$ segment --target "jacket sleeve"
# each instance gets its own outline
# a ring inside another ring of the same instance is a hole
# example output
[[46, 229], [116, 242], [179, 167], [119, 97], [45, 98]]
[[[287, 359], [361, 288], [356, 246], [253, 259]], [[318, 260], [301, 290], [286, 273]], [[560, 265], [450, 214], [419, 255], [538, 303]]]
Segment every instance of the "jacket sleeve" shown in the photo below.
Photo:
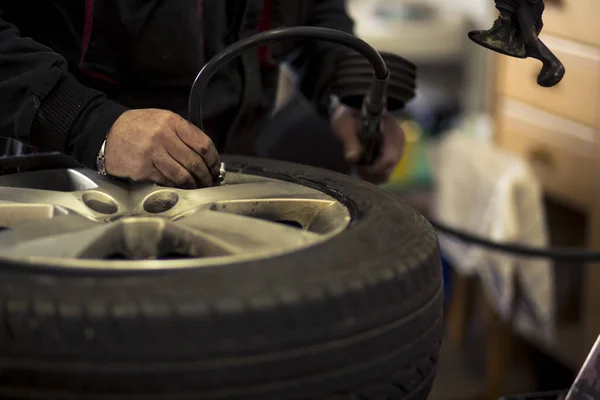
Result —
[[[319, 41], [311, 41], [300, 45], [293, 53], [289, 60], [290, 64], [298, 71], [300, 80], [299, 85], [301, 92], [316, 105], [319, 113], [326, 115], [328, 108], [328, 85], [334, 73], [334, 64], [337, 57], [348, 49], [329, 42]], [[318, 27], [322, 27], [339, 30], [347, 33], [354, 34], [354, 22], [347, 13], [346, 0], [312, 0], [307, 25]]]
[[67, 61], [59, 54], [29, 38], [21, 37], [17, 27], [4, 20], [0, 9], [0, 136], [14, 138], [28, 144], [71, 154], [81, 163], [91, 168], [95, 168], [95, 158], [108, 131], [114, 122], [127, 109], [108, 100], [104, 94], [81, 85], [68, 71]]

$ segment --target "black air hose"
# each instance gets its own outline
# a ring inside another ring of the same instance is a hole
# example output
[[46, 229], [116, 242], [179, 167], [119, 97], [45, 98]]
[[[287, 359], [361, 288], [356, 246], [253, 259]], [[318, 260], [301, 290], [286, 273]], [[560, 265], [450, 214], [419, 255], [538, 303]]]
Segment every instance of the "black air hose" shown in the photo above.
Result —
[[[385, 53], [384, 57], [366, 42], [352, 35], [336, 30], [314, 27], [295, 27], [271, 30], [248, 37], [232, 45], [208, 62], [199, 73], [193, 84], [189, 99], [189, 120], [203, 130], [202, 115], [203, 94], [210, 80], [219, 69], [245, 51], [264, 45], [285, 40], [311, 39], [328, 41], [342, 45], [359, 53], [360, 57], [355, 54], [349, 54], [337, 63], [338, 68], [331, 88], [343, 100], [350, 105], [358, 106], [363, 101], [357, 99], [370, 99], [369, 105], [375, 113], [386, 107], [386, 102], [394, 108], [400, 108], [414, 96], [416, 76], [414, 65], [399, 57]], [[505, 243], [499, 243], [453, 228], [434, 220], [429, 220], [438, 232], [451, 236], [468, 243], [486, 248], [519, 256], [578, 262], [589, 262], [600, 261], [600, 252], [568, 248], [555, 248], [545, 249]], [[370, 65], [373, 72], [365, 70], [365, 58]], [[221, 140], [217, 147], [221, 152], [225, 141]], [[381, 94], [386, 93], [389, 80], [391, 89], [384, 98]], [[389, 62], [389, 70], [384, 58]]]

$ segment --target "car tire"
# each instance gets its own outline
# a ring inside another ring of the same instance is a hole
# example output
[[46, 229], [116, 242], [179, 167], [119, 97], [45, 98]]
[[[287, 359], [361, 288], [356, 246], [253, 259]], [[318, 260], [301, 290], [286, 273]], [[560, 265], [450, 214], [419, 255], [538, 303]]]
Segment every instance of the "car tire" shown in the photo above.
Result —
[[128, 272], [92, 272], [26, 268], [16, 262], [0, 261], [0, 399], [45, 399], [226, 400], [282, 400], [305, 399], [334, 400], [426, 400], [434, 378], [442, 334], [443, 296], [442, 273], [437, 236], [429, 223], [402, 200], [370, 184], [333, 172], [284, 162], [241, 157], [224, 157], [228, 170], [292, 181], [317, 189], [346, 204], [354, 220], [344, 232], [314, 246], [270, 258], [196, 269]]

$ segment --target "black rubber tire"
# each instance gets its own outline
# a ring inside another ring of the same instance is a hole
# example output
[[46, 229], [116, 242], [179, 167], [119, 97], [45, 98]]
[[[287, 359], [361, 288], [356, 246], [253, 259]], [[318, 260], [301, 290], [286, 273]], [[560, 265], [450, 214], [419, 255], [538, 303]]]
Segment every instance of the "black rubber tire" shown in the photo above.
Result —
[[[338, 73], [336, 77], [337, 82], [349, 79], [357, 79], [373, 81], [372, 80], [373, 75], [372, 72], [362, 70], [358, 68], [350, 68], [342, 70]], [[408, 78], [402, 78], [400, 79], [395, 79], [389, 83], [396, 85], [404, 87], [408, 89], [416, 89], [416, 83], [414, 79]]]
[[[365, 95], [368, 91], [370, 87], [370, 80], [363, 79], [362, 81], [357, 77], [336, 81], [332, 86], [332, 92], [338, 96], [343, 104], [355, 109], [360, 109]], [[400, 84], [393, 83], [388, 86], [387, 97], [387, 110], [392, 111], [401, 110], [409, 101], [415, 97], [415, 89]]]
[[322, 190], [348, 205], [354, 221], [346, 231], [323, 244], [274, 258], [219, 267], [174, 271], [127, 273], [62, 273], [28, 269], [4, 261], [0, 266], [0, 399], [58, 400], [62, 399], [209, 400], [275, 400], [308, 399], [345, 400], [426, 400], [433, 380], [442, 333], [442, 277], [437, 237], [427, 221], [401, 200], [372, 185], [336, 173], [288, 163], [226, 156], [227, 169], [292, 181]]
[[[365, 94], [369, 92], [373, 78], [373, 70], [370, 64], [362, 57], [352, 51], [337, 59], [335, 73], [330, 83], [330, 91], [338, 97], [341, 103], [356, 109], [361, 109]], [[382, 52], [381, 54], [390, 72], [387, 89], [387, 109], [392, 112], [401, 110], [416, 94], [416, 66], [401, 57], [394, 54]]]
[[[379, 51], [380, 54], [390, 69], [400, 69], [410, 71], [417, 71], [417, 66], [413, 63], [402, 57], [394, 53]], [[358, 53], [352, 50], [351, 50], [340, 56], [336, 61], [336, 64], [339, 65], [359, 63], [363, 65], [368, 65], [368, 61], [366, 61], [365, 57]]]
[[[351, 60], [346, 60], [336, 63], [336, 71], [357, 70], [367, 73], [371, 76], [373, 76], [373, 70], [371, 66], [363, 60], [359, 59], [349, 59]], [[404, 78], [405, 79], [414, 80], [417, 75], [416, 69], [408, 68], [405, 65], [386, 61], [386, 63], [389, 69], [394, 72], [395, 76]]]

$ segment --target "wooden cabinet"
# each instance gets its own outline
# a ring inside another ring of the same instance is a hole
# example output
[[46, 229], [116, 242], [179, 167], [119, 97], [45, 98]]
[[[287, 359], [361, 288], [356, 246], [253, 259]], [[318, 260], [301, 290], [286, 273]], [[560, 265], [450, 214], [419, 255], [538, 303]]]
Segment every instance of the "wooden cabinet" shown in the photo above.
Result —
[[600, 14], [600, 1], [596, 0], [546, 0], [546, 10], [544, 14], [544, 32], [551, 35], [571, 40], [574, 42], [591, 45], [600, 48], [600, 25], [597, 18]]
[[[600, 24], [596, 21], [600, 12], [600, 0], [546, 0], [546, 11], [544, 15], [544, 29], [541, 39], [565, 63], [566, 75], [562, 82], [554, 88], [544, 88], [536, 85], [536, 78], [541, 68], [541, 62], [531, 59], [523, 60], [497, 55], [495, 64], [496, 70], [494, 97], [495, 141], [501, 148], [520, 155], [529, 163], [549, 195], [571, 206], [587, 216], [587, 244], [589, 249], [600, 250]], [[581, 288], [581, 317], [576, 330], [568, 328], [574, 342], [582, 344], [580, 349], [560, 351], [566, 342], [557, 344], [556, 355], [564, 354], [574, 369], [579, 366], [600, 333], [600, 264], [584, 266]], [[561, 337], [566, 330], [559, 326], [557, 336]]]
[[504, 98], [499, 100], [496, 118], [496, 141], [502, 148], [521, 155], [528, 162], [548, 192], [557, 197], [561, 197], [570, 203], [582, 208], [593, 207], [595, 202], [594, 174], [596, 138], [596, 132], [590, 127], [567, 120], [510, 99]]
[[600, 102], [600, 50], [579, 44], [546, 36], [542, 39], [547, 45], [561, 60], [565, 66], [566, 72], [565, 76], [559, 84], [551, 88], [545, 88], [538, 85], [536, 79], [542, 65], [539, 61], [532, 59], [525, 60], [502, 56], [498, 57], [497, 91], [499, 95], [514, 99], [532, 105], [556, 115], [592, 126], [598, 126], [599, 119], [598, 114]]

